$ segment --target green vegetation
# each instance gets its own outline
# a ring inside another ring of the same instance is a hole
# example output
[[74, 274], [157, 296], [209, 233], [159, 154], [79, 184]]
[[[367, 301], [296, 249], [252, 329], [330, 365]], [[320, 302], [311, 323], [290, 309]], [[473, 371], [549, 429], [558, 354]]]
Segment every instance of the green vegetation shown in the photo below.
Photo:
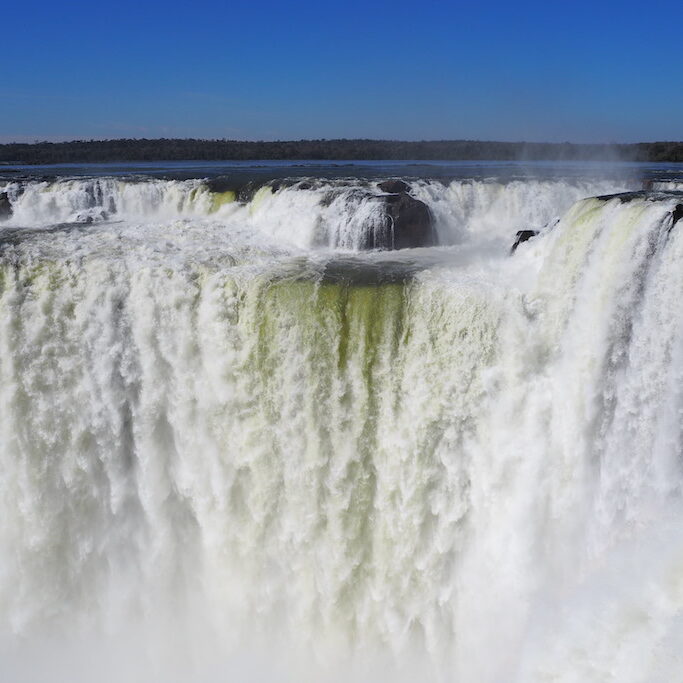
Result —
[[255, 141], [181, 139], [121, 139], [117, 140], [20, 143], [0, 144], [0, 163], [38, 164], [104, 162], [196, 160], [214, 161], [225, 160], [514, 160], [615, 160], [660, 162], [683, 161], [683, 142], [663, 142], [605, 145], [599, 144], [549, 143], [524, 143], [456, 140], [452, 141], [400, 141], [359, 139], [280, 141], [271, 142]]

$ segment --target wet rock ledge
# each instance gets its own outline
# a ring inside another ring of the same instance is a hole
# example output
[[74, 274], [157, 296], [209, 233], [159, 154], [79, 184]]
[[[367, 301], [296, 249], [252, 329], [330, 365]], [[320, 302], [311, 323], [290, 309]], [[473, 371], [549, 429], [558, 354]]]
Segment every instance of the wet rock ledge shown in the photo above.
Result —
[[385, 194], [374, 196], [372, 200], [381, 202], [382, 210], [391, 228], [380, 235], [368, 233], [363, 248], [387, 250], [435, 246], [438, 242], [432, 214], [427, 205], [410, 194], [410, 186], [402, 180], [388, 180], [378, 184], [378, 188]]

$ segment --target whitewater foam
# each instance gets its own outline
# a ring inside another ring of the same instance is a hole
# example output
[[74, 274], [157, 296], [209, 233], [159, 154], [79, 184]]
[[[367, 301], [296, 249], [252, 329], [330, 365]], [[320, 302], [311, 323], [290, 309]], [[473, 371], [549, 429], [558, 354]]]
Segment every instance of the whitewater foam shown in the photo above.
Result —
[[[390, 228], [376, 198], [384, 194], [375, 183], [354, 180], [320, 181], [300, 181], [267, 185], [247, 195], [248, 201], [236, 201], [239, 191], [213, 192], [210, 184], [200, 180], [183, 181], [146, 179], [92, 178], [6, 183], [0, 190], [7, 193], [13, 212], [7, 226], [38, 227], [64, 223], [90, 223], [111, 220], [143, 222], [182, 219], [213, 219], [230, 228], [245, 228], [263, 233], [279, 243], [306, 249], [361, 250], [368, 233], [382, 233]], [[490, 180], [412, 181], [409, 188], [413, 196], [425, 202], [433, 214], [440, 244], [448, 246], [470, 241], [503, 240], [507, 243], [517, 229], [542, 229], [557, 220], [576, 201], [585, 197], [635, 189], [623, 180], [557, 180], [500, 181]]]
[[[326, 212], [343, 213], [358, 185], [336, 187], [332, 202], [321, 201], [329, 189], [269, 188], [247, 203], [211, 204], [211, 193], [201, 181], [107, 182], [88, 195], [78, 180], [10, 190], [15, 212], [0, 236], [0, 643], [21, 653], [50, 650], [41, 639], [61, 633], [74, 657], [91, 650], [98, 662], [128, 651], [132, 669], [111, 674], [113, 680], [142, 673], [170, 680], [176, 656], [206, 680], [221, 680], [221, 670], [281, 679], [408, 677], [414, 665], [424, 678], [470, 681], [672, 680], [680, 671], [681, 619], [680, 548], [683, 335], [683, 237], [671, 216], [681, 197], [664, 193], [574, 201], [586, 193], [603, 194], [609, 185], [534, 181], [530, 187], [459, 181], [446, 185], [415, 180], [410, 192], [430, 205], [447, 248], [360, 257], [340, 227], [332, 240]], [[81, 211], [103, 208], [109, 217], [87, 225], [55, 225]], [[509, 257], [510, 236], [520, 227], [544, 228]], [[27, 654], [4, 657], [5, 674], [25, 670]], [[72, 672], [70, 660], [49, 656], [58, 671]]]

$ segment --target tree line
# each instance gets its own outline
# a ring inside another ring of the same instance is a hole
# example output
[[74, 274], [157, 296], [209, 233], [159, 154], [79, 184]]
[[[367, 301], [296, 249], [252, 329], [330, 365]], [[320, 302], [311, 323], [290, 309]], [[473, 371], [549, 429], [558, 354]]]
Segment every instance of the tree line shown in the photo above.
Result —
[[0, 143], [0, 163], [39, 164], [105, 162], [202, 160], [206, 161], [289, 160], [546, 160], [583, 160], [683, 162], [683, 142], [663, 142], [619, 144], [534, 143], [458, 140], [426, 141], [409, 141], [354, 139], [279, 141], [242, 141], [222, 139], [147, 139], [80, 140], [68, 142]]

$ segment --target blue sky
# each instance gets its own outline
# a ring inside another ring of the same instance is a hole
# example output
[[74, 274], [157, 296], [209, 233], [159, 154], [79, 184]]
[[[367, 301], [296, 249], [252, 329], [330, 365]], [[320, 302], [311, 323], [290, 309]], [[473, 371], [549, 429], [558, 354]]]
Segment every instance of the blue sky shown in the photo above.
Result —
[[683, 2], [614, 3], [586, 2], [482, 2], [382, 1], [194, 2], [47, 2], [39, 0], [23, 6], [15, 3], [3, 9], [3, 71], [0, 77], [0, 142], [125, 137], [224, 137], [240, 139], [281, 139], [355, 137], [415, 139], [460, 138], [553, 141], [623, 141], [683, 139]]

